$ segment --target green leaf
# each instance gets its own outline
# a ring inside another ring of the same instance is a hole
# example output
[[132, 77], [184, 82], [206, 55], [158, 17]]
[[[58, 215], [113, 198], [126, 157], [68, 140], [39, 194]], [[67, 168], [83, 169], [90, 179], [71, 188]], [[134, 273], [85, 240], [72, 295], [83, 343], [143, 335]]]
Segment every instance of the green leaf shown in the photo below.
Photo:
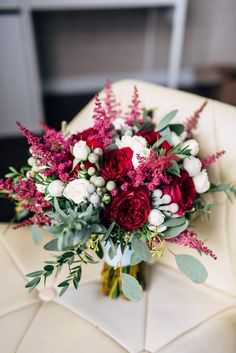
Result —
[[38, 245], [39, 245], [41, 241], [42, 237], [42, 229], [37, 225], [32, 225], [31, 230], [32, 228], [32, 235], [34, 240], [37, 246]]
[[155, 130], [159, 132], [168, 126], [171, 121], [173, 120], [176, 115], [178, 111], [179, 110], [174, 110], [172, 111], [162, 118], [162, 119], [157, 125]]
[[141, 300], [142, 296], [142, 288], [138, 281], [135, 278], [128, 274], [122, 273], [121, 272], [122, 286], [122, 291], [125, 296], [132, 301], [137, 301]]
[[229, 190], [230, 190], [230, 185], [228, 184], [221, 184], [219, 185], [211, 184], [210, 189], [206, 192], [223, 192]]
[[104, 241], [108, 239], [115, 225], [115, 222], [112, 222], [103, 238], [102, 237], [102, 241], [103, 239]]
[[174, 132], [178, 135], [181, 135], [183, 133], [184, 129], [184, 125], [182, 124], [170, 124], [169, 126], [170, 130]]
[[185, 217], [179, 217], [175, 218], [170, 218], [163, 223], [162, 222], [162, 226], [173, 227], [181, 225], [185, 223], [186, 219]]
[[144, 261], [149, 261], [151, 257], [151, 253], [148, 247], [142, 240], [135, 236], [133, 236], [131, 243], [133, 249], [137, 257]]
[[44, 249], [50, 251], [59, 251], [58, 246], [58, 239], [56, 239], [58, 238], [54, 239], [50, 241], [44, 245]]
[[143, 259], [141, 259], [134, 253], [132, 253], [130, 260], [130, 265], [133, 266], [140, 263], [142, 260]]
[[206, 281], [208, 275], [207, 271], [200, 261], [194, 257], [190, 255], [184, 254], [180, 254], [182, 255], [175, 255], [175, 257], [176, 263], [179, 269], [186, 275], [195, 283], [199, 284], [205, 282], [205, 279]]
[[40, 277], [35, 277], [32, 281], [28, 282], [25, 287], [28, 288], [29, 288], [29, 292], [31, 292], [39, 283], [41, 279]]
[[165, 137], [161, 137], [160, 139], [153, 144], [152, 148], [157, 149], [158, 149], [158, 146], [159, 148], [161, 144], [166, 140]]
[[52, 272], [54, 270], [54, 266], [50, 265], [46, 265], [44, 268], [45, 271], [48, 272]]
[[30, 273], [26, 274], [27, 277], [36, 277], [40, 276], [45, 272], [42, 270], [38, 271], [37, 271]]
[[189, 223], [187, 220], [186, 222], [181, 225], [175, 227], [171, 227], [164, 231], [163, 234], [164, 239], [166, 239], [176, 237], [188, 227]]
[[98, 248], [96, 252], [97, 256], [101, 259], [103, 258], [104, 254], [103, 249], [101, 245], [100, 241], [98, 241]]
[[59, 296], [62, 296], [66, 291], [69, 287], [69, 283], [67, 286], [63, 286], [59, 294]]

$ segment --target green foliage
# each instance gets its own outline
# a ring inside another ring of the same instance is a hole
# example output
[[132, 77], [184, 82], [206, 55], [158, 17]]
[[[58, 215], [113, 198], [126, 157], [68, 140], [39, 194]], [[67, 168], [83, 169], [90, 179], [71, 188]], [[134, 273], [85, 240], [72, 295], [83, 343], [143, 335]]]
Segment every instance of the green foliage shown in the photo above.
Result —
[[186, 219], [185, 222], [182, 224], [175, 226], [168, 227], [167, 230], [164, 231], [162, 235], [164, 239], [166, 239], [173, 238], [177, 236], [185, 230], [186, 230], [189, 224], [189, 223]]
[[181, 176], [180, 173], [180, 167], [176, 161], [174, 160], [172, 161], [171, 162], [171, 166], [170, 168], [166, 170], [169, 174], [172, 174], [179, 177]]
[[142, 297], [142, 288], [138, 281], [135, 278], [130, 275], [125, 273], [121, 273], [122, 289], [123, 294], [129, 299], [132, 301], [140, 301]]
[[157, 125], [155, 130], [158, 132], [159, 132], [166, 128], [174, 118], [177, 115], [178, 111], [179, 110], [174, 110], [172, 111], [162, 118], [162, 119]]
[[[148, 247], [145, 242], [144, 242], [139, 238], [134, 235], [131, 242], [132, 248], [134, 251], [137, 258], [147, 262], [149, 261], [151, 257], [151, 253]], [[133, 259], [134, 261], [134, 258]]]
[[207, 271], [200, 261], [194, 257], [190, 255], [184, 254], [180, 254], [182, 255], [175, 255], [175, 257], [176, 263], [180, 270], [191, 279], [194, 283], [198, 284], [202, 283], [206, 280], [208, 275]]
[[170, 124], [169, 126], [170, 130], [174, 132], [178, 135], [181, 135], [184, 131], [184, 125], [182, 124]]
[[41, 243], [42, 237], [42, 229], [37, 225], [32, 225], [31, 230], [32, 228], [32, 235], [36, 245], [39, 245]]
[[47, 213], [52, 220], [52, 227], [46, 227], [46, 230], [54, 234], [55, 238], [48, 243], [44, 247], [45, 249], [51, 251], [59, 251], [68, 249], [73, 248], [79, 244], [84, 245], [90, 238], [92, 234], [103, 234], [107, 233], [107, 229], [100, 223], [99, 213], [99, 209], [94, 207], [90, 204], [89, 206], [85, 205], [85, 204], [79, 207], [72, 205], [66, 201], [62, 208], [59, 203], [56, 197], [54, 200], [54, 205], [55, 211], [51, 211]]

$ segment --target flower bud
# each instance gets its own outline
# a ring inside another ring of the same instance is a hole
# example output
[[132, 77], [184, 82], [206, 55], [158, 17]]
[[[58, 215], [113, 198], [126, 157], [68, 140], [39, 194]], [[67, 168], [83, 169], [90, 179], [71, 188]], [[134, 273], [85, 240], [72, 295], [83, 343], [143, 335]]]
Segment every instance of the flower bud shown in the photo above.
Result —
[[158, 226], [164, 222], [164, 219], [165, 217], [162, 212], [156, 209], [152, 209], [149, 215], [148, 220], [148, 221], [151, 225]]
[[100, 148], [98, 147], [94, 149], [94, 153], [99, 155], [100, 156], [104, 155], [103, 154], [103, 150]]
[[99, 187], [103, 187], [105, 184], [105, 179], [103, 177], [99, 176], [95, 178], [94, 182], [95, 186]]
[[199, 174], [201, 170], [202, 165], [201, 160], [195, 157], [191, 156], [186, 158], [185, 157], [183, 164], [184, 169], [186, 170], [191, 177], [197, 176]]
[[196, 156], [199, 152], [199, 144], [196, 140], [192, 139], [188, 139], [190, 140], [185, 141], [183, 145], [183, 147], [187, 147], [189, 149], [192, 156]]
[[100, 195], [98, 195], [95, 193], [93, 193], [90, 197], [90, 199], [89, 199], [92, 204], [97, 205], [99, 204], [101, 200], [99, 196]]
[[51, 182], [48, 187], [48, 191], [49, 195], [54, 197], [58, 197], [62, 196], [63, 191], [64, 187], [64, 183], [60, 180], [55, 180]]
[[108, 181], [106, 185], [106, 189], [109, 191], [111, 191], [115, 189], [116, 187], [116, 185], [114, 181]]
[[72, 150], [72, 152], [75, 158], [79, 160], [77, 161], [83, 161], [87, 160], [87, 158], [90, 152], [90, 148], [87, 145], [85, 141], [81, 140], [75, 144]]
[[96, 169], [93, 167], [89, 167], [88, 171], [87, 171], [90, 176], [92, 176], [96, 173]]
[[99, 155], [95, 153], [91, 153], [88, 158], [89, 162], [94, 164], [97, 163], [99, 159]]
[[111, 201], [111, 196], [109, 194], [105, 194], [102, 199], [102, 200], [105, 204], [109, 204]]
[[195, 188], [197, 193], [203, 193], [207, 191], [210, 187], [210, 184], [206, 170], [202, 170], [197, 176], [193, 177], [193, 180]]

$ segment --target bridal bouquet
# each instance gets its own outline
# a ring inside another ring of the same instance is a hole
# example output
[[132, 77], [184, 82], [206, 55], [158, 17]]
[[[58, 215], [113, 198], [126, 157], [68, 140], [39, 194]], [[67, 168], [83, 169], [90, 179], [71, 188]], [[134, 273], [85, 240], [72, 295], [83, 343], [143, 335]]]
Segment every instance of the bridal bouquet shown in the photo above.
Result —
[[191, 218], [210, 213], [212, 206], [204, 201], [204, 193], [221, 191], [236, 194], [236, 189], [229, 184], [213, 185], [208, 179], [207, 166], [223, 155], [223, 151], [202, 159], [198, 158], [199, 144], [193, 137], [193, 132], [197, 125], [200, 114], [206, 103], [182, 124], [173, 123], [177, 110], [172, 111], [154, 124], [151, 111], [142, 108], [136, 87], [127, 113], [122, 114], [113, 94], [111, 84], [107, 83], [106, 97], [102, 100], [96, 95], [93, 127], [81, 132], [69, 132], [63, 122], [61, 132], [44, 126], [44, 133], [42, 137], [35, 136], [18, 122], [19, 129], [28, 140], [31, 155], [26, 166], [19, 171], [11, 168], [5, 179], [0, 181], [1, 194], [6, 195], [14, 201], [19, 222], [14, 228], [31, 225], [36, 244], [40, 242], [42, 228], [52, 233], [53, 237], [43, 248], [55, 254], [51, 261], [46, 261], [43, 269], [27, 274], [30, 280], [26, 286], [31, 291], [42, 281], [46, 282], [49, 276], [57, 276], [62, 267], [68, 268], [68, 275], [58, 286], [61, 295], [71, 286], [78, 287], [84, 265], [95, 263], [104, 257], [105, 262], [101, 281], [102, 293], [112, 298], [122, 295], [136, 301], [141, 298], [144, 279], [142, 268], [143, 262], [148, 262], [152, 256], [162, 257], [164, 251], [169, 251], [175, 258], [177, 266], [195, 283], [203, 283], [207, 277], [207, 271], [198, 259], [186, 254], [175, 254], [171, 248], [172, 244], [194, 248], [198, 254], [206, 254], [216, 260], [216, 255], [204, 244], [190, 228]]

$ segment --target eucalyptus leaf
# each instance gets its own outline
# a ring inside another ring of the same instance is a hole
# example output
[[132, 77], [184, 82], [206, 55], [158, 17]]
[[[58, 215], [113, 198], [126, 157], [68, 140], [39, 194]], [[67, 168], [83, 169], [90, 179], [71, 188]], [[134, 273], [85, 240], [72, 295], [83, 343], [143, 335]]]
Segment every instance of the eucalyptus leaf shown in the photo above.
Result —
[[206, 280], [208, 275], [207, 271], [200, 261], [194, 257], [190, 255], [185, 254], [181, 254], [179, 255], [175, 255], [176, 264], [181, 271], [191, 279], [194, 283], [198, 284], [202, 283]]
[[184, 131], [184, 125], [182, 124], [170, 124], [169, 126], [170, 130], [174, 132], [178, 135], [181, 135]]
[[174, 227], [179, 226], [185, 223], [186, 222], [186, 218], [184, 217], [178, 217], [176, 218], [171, 218], [167, 219], [163, 224], [162, 222], [162, 226], [170, 227]]
[[42, 229], [37, 225], [32, 225], [32, 235], [34, 240], [37, 246], [38, 245], [41, 243], [42, 237]]
[[144, 261], [148, 262], [149, 261], [151, 257], [151, 253], [147, 245], [140, 239], [136, 236], [133, 236], [131, 243], [133, 249], [137, 257]]
[[187, 228], [189, 224], [189, 223], [186, 219], [186, 222], [181, 225], [173, 227], [173, 226], [164, 231], [163, 234], [164, 239], [172, 238], [176, 237], [186, 229], [187, 229]]
[[122, 273], [121, 272], [122, 286], [122, 291], [125, 296], [132, 301], [140, 301], [142, 297], [142, 288], [138, 281], [135, 278], [128, 274]]
[[174, 118], [177, 114], [178, 110], [174, 110], [172, 111], [163, 117], [162, 119], [157, 125], [155, 130], [159, 132], [168, 126], [169, 124]]
[[109, 237], [115, 225], [115, 222], [112, 222], [103, 238], [103, 240], [107, 240]]
[[225, 191], [230, 190], [230, 185], [228, 184], [222, 184], [218, 185], [212, 184], [211, 185], [207, 192], [221, 192]]
[[55, 238], [44, 245], [44, 249], [50, 251], [56, 251], [60, 250], [58, 248], [58, 240], [59, 239]]
[[134, 253], [132, 253], [130, 260], [130, 265], [133, 266], [140, 263], [142, 260], [143, 259], [141, 259]]

